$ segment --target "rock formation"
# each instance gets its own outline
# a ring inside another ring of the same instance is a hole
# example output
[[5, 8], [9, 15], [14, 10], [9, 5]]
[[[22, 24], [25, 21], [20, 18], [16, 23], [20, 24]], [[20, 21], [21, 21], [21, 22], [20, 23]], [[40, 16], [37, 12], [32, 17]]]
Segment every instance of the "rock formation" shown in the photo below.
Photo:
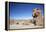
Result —
[[43, 23], [44, 19], [41, 13], [42, 11], [39, 9], [35, 8], [34, 10], [33, 8], [33, 16], [34, 24], [38, 26], [43, 26]]

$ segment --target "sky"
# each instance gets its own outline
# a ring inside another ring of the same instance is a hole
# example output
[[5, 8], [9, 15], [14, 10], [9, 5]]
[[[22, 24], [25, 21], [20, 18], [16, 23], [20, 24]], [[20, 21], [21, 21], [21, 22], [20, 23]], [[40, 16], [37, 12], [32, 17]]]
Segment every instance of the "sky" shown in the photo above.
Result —
[[33, 17], [32, 16], [33, 12], [33, 8], [40, 8], [42, 11], [42, 15], [44, 15], [44, 5], [42, 4], [36, 4], [30, 3], [32, 4], [27, 4], [17, 3], [13, 3], [11, 2], [9, 6], [10, 12], [10, 19], [32, 19]]

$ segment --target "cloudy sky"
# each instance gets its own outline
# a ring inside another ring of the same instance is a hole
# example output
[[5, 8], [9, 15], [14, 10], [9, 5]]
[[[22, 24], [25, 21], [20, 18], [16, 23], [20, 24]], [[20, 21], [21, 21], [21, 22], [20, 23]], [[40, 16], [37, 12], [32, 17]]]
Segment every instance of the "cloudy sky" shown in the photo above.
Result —
[[13, 19], [32, 19], [32, 16], [33, 8], [40, 8], [42, 11], [42, 16], [44, 13], [44, 8], [43, 10], [44, 6], [43, 4], [32, 4], [34, 3], [30, 4], [26, 4], [22, 3], [24, 4], [20, 3], [13, 3], [11, 2], [9, 7], [10, 11], [10, 18]]

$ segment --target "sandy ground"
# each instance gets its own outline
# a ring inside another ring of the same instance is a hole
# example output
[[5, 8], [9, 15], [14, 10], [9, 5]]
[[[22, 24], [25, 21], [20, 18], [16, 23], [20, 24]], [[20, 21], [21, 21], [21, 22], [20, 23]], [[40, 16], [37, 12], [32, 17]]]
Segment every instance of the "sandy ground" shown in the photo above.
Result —
[[33, 28], [44, 27], [42, 26], [34, 26], [33, 24], [31, 25], [9, 25], [11, 26], [7, 28], [10, 29], [18, 29], [29, 28]]

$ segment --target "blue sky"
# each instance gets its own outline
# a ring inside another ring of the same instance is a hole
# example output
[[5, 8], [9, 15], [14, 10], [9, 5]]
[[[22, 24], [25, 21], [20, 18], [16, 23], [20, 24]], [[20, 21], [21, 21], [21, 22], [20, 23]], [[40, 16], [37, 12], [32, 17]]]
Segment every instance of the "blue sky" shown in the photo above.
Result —
[[43, 10], [44, 7], [42, 3], [41, 5], [39, 4], [26, 4], [14, 3], [10, 3], [10, 18], [13, 19], [32, 19], [33, 8], [40, 8], [42, 11], [42, 16], [44, 12], [44, 8]]

